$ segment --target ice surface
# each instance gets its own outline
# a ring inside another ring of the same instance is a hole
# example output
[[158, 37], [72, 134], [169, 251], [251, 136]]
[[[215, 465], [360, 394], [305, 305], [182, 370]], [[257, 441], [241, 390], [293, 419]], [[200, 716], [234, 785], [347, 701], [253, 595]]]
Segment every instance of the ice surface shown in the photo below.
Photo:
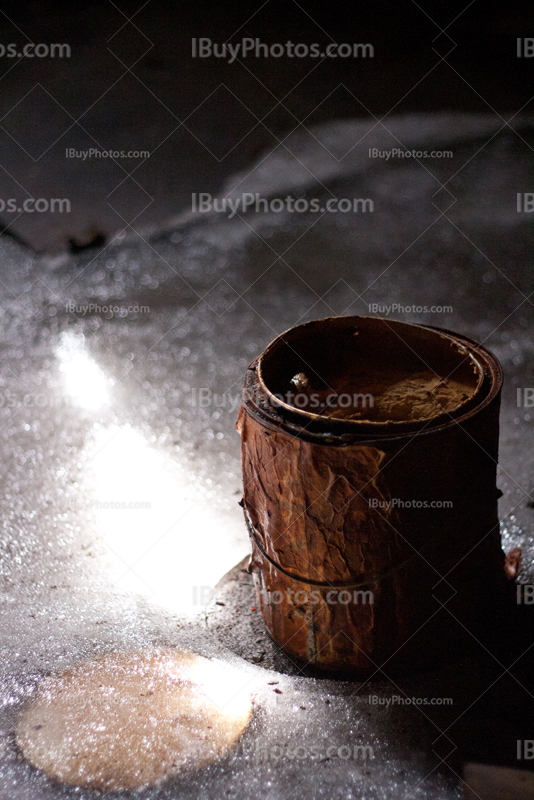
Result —
[[[534, 409], [517, 405], [516, 389], [533, 385], [532, 304], [532, 234], [527, 215], [516, 212], [516, 193], [531, 190], [528, 147], [510, 129], [490, 138], [500, 126], [485, 117], [430, 116], [392, 120], [394, 132], [411, 147], [451, 144], [453, 160], [388, 161], [367, 158], [368, 147], [383, 147], [391, 138], [361, 122], [315, 128], [316, 137], [291, 140], [291, 154], [278, 152], [227, 185], [232, 192], [257, 191], [267, 197], [295, 193], [324, 202], [330, 196], [374, 199], [373, 213], [319, 214], [267, 213], [199, 218], [150, 238], [130, 233], [97, 252], [52, 260], [38, 259], [6, 238], [0, 239], [0, 279], [4, 285], [0, 334], [0, 460], [3, 485], [0, 582], [2, 670], [0, 685], [0, 799], [18, 800], [93, 796], [49, 779], [22, 759], [13, 739], [18, 714], [43, 677], [113, 650], [154, 646], [179, 646], [235, 665], [253, 691], [257, 712], [239, 747], [218, 764], [193, 776], [177, 777], [146, 797], [333, 798], [418, 798], [446, 800], [460, 796], [459, 777], [441, 766], [432, 744], [448, 724], [416, 707], [396, 709], [368, 703], [370, 687], [281, 675], [247, 663], [224, 647], [206, 624], [204, 607], [212, 587], [249, 549], [238, 501], [240, 497], [239, 441], [234, 429], [243, 370], [279, 332], [302, 321], [340, 313], [375, 313], [452, 329], [485, 341], [505, 367], [499, 481], [505, 546], [526, 548], [521, 581], [533, 582], [533, 513], [525, 493], [532, 490]], [[339, 757], [338, 747], [371, 746], [374, 757]], [[404, 307], [452, 306], [446, 312], [383, 310], [395, 303]], [[444, 217], [443, 183], [456, 199]], [[392, 691], [383, 674], [375, 694]], [[287, 754], [299, 745], [301, 758]], [[450, 723], [464, 708], [455, 706]], [[532, 137], [526, 122], [521, 136]]]

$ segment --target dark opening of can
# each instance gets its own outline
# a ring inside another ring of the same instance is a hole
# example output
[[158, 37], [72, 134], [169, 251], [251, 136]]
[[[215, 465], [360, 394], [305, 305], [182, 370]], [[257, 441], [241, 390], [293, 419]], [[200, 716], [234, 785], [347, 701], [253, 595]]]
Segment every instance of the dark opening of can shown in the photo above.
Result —
[[258, 365], [259, 378], [264, 390], [274, 404], [312, 418], [333, 418], [351, 422], [398, 424], [422, 422], [462, 411], [476, 395], [483, 382], [484, 370], [473, 352], [443, 331], [378, 318], [360, 317], [340, 317], [316, 321], [296, 327], [280, 336], [266, 349]]

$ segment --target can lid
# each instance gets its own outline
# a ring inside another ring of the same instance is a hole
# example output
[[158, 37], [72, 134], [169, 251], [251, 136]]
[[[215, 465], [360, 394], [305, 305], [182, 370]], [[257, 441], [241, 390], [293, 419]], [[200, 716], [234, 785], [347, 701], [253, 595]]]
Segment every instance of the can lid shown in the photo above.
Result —
[[274, 339], [257, 360], [257, 375], [262, 391], [269, 403], [281, 413], [302, 423], [345, 432], [374, 431], [379, 434], [407, 431], [438, 425], [462, 415], [479, 402], [486, 374], [479, 352], [464, 339], [448, 332], [420, 325], [375, 317], [344, 316], [317, 320], [294, 327]]

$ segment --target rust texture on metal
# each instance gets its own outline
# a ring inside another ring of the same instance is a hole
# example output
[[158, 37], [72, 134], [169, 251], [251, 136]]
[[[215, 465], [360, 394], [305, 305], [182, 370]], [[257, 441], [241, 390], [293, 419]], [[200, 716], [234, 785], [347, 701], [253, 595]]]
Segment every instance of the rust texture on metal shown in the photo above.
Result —
[[[497, 511], [496, 469], [498, 452], [498, 422], [502, 373], [495, 356], [468, 338], [436, 329], [378, 318], [338, 317], [301, 325], [278, 337], [247, 370], [238, 426], [242, 441], [243, 505], [252, 544], [251, 570], [256, 584], [259, 608], [271, 637], [288, 655], [303, 664], [366, 676], [387, 660], [389, 669], [398, 671], [434, 665], [452, 651], [462, 625], [475, 625], [487, 598], [499, 593], [505, 580]], [[437, 405], [434, 414], [386, 420], [364, 413], [355, 418], [329, 416], [329, 411], [294, 407], [284, 399], [292, 378], [297, 375], [300, 386], [359, 392], [362, 386], [381, 391], [389, 376], [421, 374], [424, 369], [445, 380], [453, 377], [465, 388], [460, 402], [448, 409]]]

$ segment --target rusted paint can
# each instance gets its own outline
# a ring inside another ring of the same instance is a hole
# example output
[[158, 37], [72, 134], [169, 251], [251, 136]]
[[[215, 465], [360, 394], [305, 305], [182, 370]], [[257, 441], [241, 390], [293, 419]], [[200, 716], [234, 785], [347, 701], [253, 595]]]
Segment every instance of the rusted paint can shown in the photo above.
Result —
[[496, 481], [502, 369], [490, 351], [466, 337], [436, 328], [371, 317], [335, 317], [299, 325], [276, 338], [247, 369], [238, 426], [242, 441], [243, 506], [252, 544], [251, 564], [261, 613], [272, 639], [298, 664], [368, 676], [383, 666], [388, 673], [431, 667], [447, 659], [478, 626], [488, 600], [505, 592], [504, 559], [500, 544]]

